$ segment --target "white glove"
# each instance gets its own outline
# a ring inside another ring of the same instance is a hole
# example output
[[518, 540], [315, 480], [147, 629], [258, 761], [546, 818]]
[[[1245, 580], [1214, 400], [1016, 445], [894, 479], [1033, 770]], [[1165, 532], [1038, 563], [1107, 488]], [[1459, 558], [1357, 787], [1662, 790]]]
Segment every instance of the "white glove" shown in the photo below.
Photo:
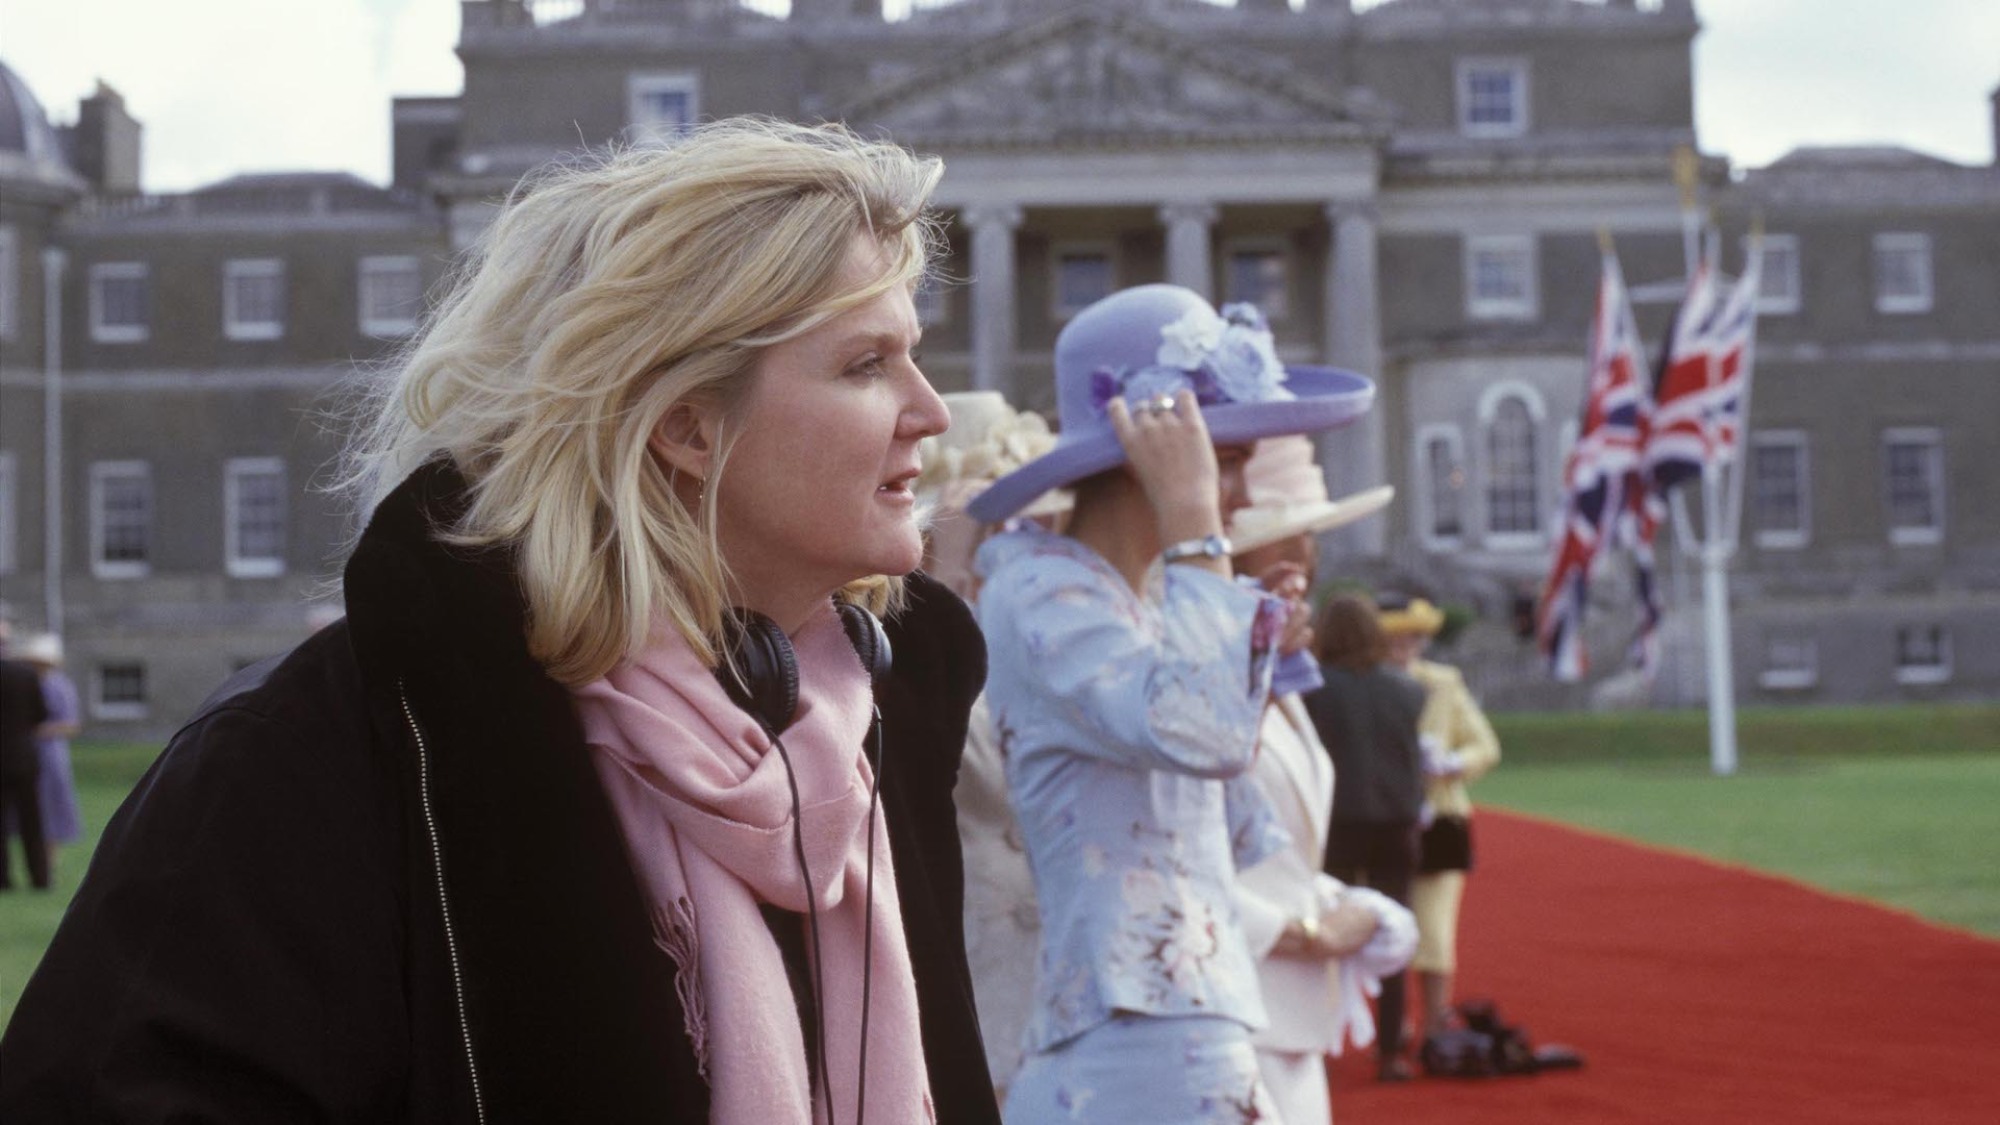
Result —
[[1465, 763], [1461, 754], [1446, 747], [1432, 735], [1420, 735], [1419, 742], [1424, 772], [1431, 777], [1454, 777], [1465, 773]]

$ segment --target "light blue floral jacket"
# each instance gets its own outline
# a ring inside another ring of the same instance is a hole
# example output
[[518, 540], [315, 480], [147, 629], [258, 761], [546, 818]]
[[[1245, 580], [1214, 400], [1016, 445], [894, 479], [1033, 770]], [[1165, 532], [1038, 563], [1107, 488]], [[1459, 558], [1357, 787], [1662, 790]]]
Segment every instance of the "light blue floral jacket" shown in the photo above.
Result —
[[1076, 541], [1030, 527], [991, 538], [979, 551], [979, 619], [989, 647], [987, 698], [1001, 742], [1009, 790], [1025, 839], [1042, 919], [1036, 1002], [1023, 1042], [1029, 1052], [1049, 1049], [1092, 1029], [1120, 1010], [1161, 1016], [1222, 1015], [1255, 1030], [1265, 1022], [1254, 961], [1240, 933], [1233, 900], [1234, 873], [1289, 843], [1247, 771], [1253, 760], [1284, 610], [1278, 601], [1192, 566], [1154, 567], [1139, 597], [1103, 558]]

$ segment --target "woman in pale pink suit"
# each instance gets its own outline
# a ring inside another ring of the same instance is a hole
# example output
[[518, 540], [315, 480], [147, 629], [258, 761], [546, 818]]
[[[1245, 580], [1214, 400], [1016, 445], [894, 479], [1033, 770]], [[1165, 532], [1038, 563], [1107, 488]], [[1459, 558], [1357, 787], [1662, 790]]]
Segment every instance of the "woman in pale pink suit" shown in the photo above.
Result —
[[[1280, 661], [1252, 775], [1292, 843], [1239, 874], [1236, 899], [1244, 934], [1258, 960], [1257, 968], [1269, 1025], [1254, 1036], [1260, 1071], [1286, 1125], [1330, 1125], [1332, 1114], [1324, 1058], [1341, 1052], [1346, 1040], [1365, 1047], [1373, 1040], [1374, 1027], [1365, 997], [1380, 976], [1402, 969], [1414, 951], [1416, 932], [1411, 913], [1376, 891], [1344, 885], [1320, 871], [1335, 786], [1334, 766], [1298, 696], [1318, 680], [1307, 631], [1287, 639], [1298, 647]], [[1240, 573], [1259, 573], [1290, 563], [1308, 583], [1316, 560], [1315, 535], [1371, 514], [1387, 504], [1393, 491], [1384, 487], [1330, 502], [1308, 439], [1288, 437], [1261, 441], [1244, 471], [1253, 506], [1235, 514], [1231, 528]]]

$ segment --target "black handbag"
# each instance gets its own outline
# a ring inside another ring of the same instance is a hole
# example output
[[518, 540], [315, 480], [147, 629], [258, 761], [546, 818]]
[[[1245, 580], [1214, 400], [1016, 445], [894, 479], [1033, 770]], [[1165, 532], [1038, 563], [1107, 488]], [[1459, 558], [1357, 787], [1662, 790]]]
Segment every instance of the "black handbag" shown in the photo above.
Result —
[[1560, 1045], [1533, 1046], [1524, 1028], [1503, 1022], [1491, 1001], [1475, 1000], [1459, 1004], [1456, 1014], [1462, 1025], [1428, 1035], [1419, 1050], [1419, 1061], [1427, 1075], [1439, 1077], [1476, 1078], [1505, 1075], [1528, 1075], [1554, 1070], [1581, 1068], [1583, 1061], [1579, 1051]]
[[1431, 874], [1449, 871], [1470, 871], [1472, 867], [1472, 846], [1470, 822], [1468, 818], [1457, 816], [1439, 816], [1422, 832], [1418, 873]]

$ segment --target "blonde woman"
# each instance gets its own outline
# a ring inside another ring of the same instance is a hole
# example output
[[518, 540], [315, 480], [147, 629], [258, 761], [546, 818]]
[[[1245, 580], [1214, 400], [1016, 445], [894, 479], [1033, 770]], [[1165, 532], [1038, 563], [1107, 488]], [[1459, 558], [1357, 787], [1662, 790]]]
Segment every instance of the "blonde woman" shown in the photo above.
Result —
[[[919, 443], [948, 424], [913, 355], [919, 332], [910, 296], [935, 246], [925, 207], [940, 165], [836, 129], [725, 121], [675, 144], [547, 173], [507, 204], [383, 394], [357, 456], [356, 486], [374, 510], [344, 572], [348, 619], [228, 684], [176, 738], [118, 817], [8, 1032], [0, 1116], [10, 1120], [708, 1121], [746, 1123], [995, 1121], [959, 942], [958, 847], [948, 792], [983, 669], [977, 634], [961, 602], [911, 572], [922, 552], [913, 491]], [[888, 610], [892, 668], [866, 666], [884, 647], [845, 604]]]
[[1496, 734], [1457, 668], [1422, 658], [1430, 642], [1444, 625], [1444, 614], [1426, 599], [1388, 592], [1378, 599], [1379, 620], [1388, 642], [1389, 660], [1423, 687], [1425, 699], [1419, 727], [1423, 740], [1427, 819], [1420, 841], [1420, 861], [1410, 894], [1421, 934], [1413, 966], [1421, 984], [1423, 1041], [1450, 1028], [1459, 912], [1466, 878], [1473, 866], [1472, 807], [1467, 787], [1498, 764], [1502, 751]]

